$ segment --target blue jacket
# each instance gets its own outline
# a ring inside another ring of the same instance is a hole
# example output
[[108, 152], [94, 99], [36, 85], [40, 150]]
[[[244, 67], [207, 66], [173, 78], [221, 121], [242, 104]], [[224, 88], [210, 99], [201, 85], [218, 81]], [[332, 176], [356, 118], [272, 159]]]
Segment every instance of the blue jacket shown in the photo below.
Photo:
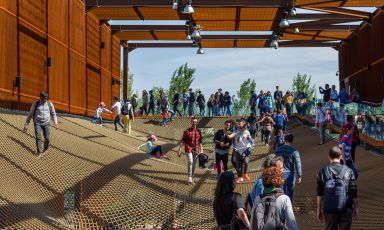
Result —
[[296, 171], [298, 176], [302, 178], [302, 169], [300, 156], [298, 150], [293, 147], [289, 145], [284, 144], [277, 149], [276, 154], [278, 156], [282, 156], [284, 159], [284, 171], [285, 173], [289, 173], [289, 172], [293, 173]]

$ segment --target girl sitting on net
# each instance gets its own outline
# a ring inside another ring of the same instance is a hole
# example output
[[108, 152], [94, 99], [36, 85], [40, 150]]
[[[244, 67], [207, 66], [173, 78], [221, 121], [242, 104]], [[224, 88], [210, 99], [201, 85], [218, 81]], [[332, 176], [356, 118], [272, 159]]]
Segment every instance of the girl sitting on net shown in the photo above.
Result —
[[154, 142], [157, 141], [157, 137], [154, 135], [150, 135], [147, 140], [146, 142], [139, 146], [138, 145], [138, 149], [139, 149], [144, 146], [146, 146], [146, 151], [148, 154], [157, 158], [163, 157], [168, 159], [168, 156], [162, 151], [162, 147], [160, 146], [156, 146], [155, 147]]

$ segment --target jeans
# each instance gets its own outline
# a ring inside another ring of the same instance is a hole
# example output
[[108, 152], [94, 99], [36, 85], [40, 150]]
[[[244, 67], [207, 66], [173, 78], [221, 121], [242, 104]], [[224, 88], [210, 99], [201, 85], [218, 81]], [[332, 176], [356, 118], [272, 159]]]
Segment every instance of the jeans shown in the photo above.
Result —
[[122, 115], [123, 124], [124, 124], [123, 128], [123, 132], [127, 132], [127, 125], [128, 127], [128, 133], [130, 136], [131, 132], [131, 118], [130, 120], [128, 115]]
[[116, 115], [114, 121], [115, 131], [117, 131], [117, 124], [119, 124], [123, 130], [123, 123], [122, 125], [121, 120], [120, 116], [122, 115]]
[[319, 124], [319, 130], [320, 138], [320, 142], [322, 145], [325, 141], [325, 129], [326, 123], [324, 122], [320, 123]]
[[188, 106], [188, 112], [189, 116], [193, 116], [194, 114], [194, 104], [192, 103], [191, 102]]
[[173, 119], [175, 114], [176, 113], [172, 110], [171, 110], [166, 111], [170, 114], [170, 118]]
[[173, 110], [176, 116], [176, 113], [178, 113], [180, 117], [181, 115], [182, 117], [182, 115], [178, 108], [178, 104], [174, 104], [173, 106]]
[[358, 144], [357, 142], [353, 141], [352, 144], [351, 153], [352, 161], [355, 162], [355, 156], [356, 148]]
[[348, 210], [344, 213], [336, 214], [330, 214], [324, 213], [325, 225], [325, 229], [328, 230], [339, 230], [337, 229], [343, 230], [347, 230], [351, 229], [352, 221], [352, 209], [346, 209]]
[[146, 115], [148, 115], [148, 104], [143, 104], [142, 106], [143, 110], [143, 114]]
[[161, 146], [155, 146], [149, 154], [152, 155], [156, 155], [158, 151], [162, 156], [163, 152]]
[[188, 116], [188, 103], [184, 102], [183, 105], [183, 114], [184, 116]]
[[296, 177], [294, 173], [295, 172], [284, 172], [284, 182], [285, 180], [283, 187], [284, 194], [285, 194], [290, 198], [292, 205], [293, 203], [293, 198], [295, 185], [296, 181]]
[[99, 118], [95, 118], [95, 117], [91, 119], [92, 124], [93, 123], [97, 123], [98, 122], [101, 126], [103, 122], [101, 115]]
[[220, 114], [219, 110], [219, 106], [218, 105], [214, 105], [213, 108], [213, 116], [219, 116]]
[[165, 126], [167, 125], [167, 118], [163, 118], [162, 121], [162, 125]]
[[147, 115], [149, 115], [152, 110], [152, 114], [153, 116], [155, 112], [154, 109], [154, 105], [151, 106], [150, 104]]
[[220, 154], [216, 152], [215, 155], [216, 153], [216, 166], [218, 174], [222, 173], [221, 172], [221, 162], [223, 163], [224, 171], [227, 171], [228, 167], [227, 165], [228, 161], [228, 154]]
[[286, 105], [286, 109], [287, 115], [289, 118], [292, 116], [292, 104], [291, 103], [287, 103]]
[[351, 160], [353, 159], [348, 159], [347, 161], [346, 159], [346, 164], [353, 172], [355, 176], [356, 181], [359, 175], [358, 171], [354, 165], [353, 161]]
[[191, 153], [187, 153], [188, 161], [188, 175], [189, 177], [193, 177], [194, 175], [195, 170], [196, 162], [198, 159], [198, 155], [196, 154], [194, 154], [190, 152]]
[[[35, 131], [35, 136], [37, 149], [37, 153], [41, 154], [42, 153], [48, 149], [50, 145], [50, 126], [49, 122], [45, 124], [36, 124], [34, 125]], [[44, 138], [44, 150], [43, 148], [41, 138], [41, 132], [43, 132]]]
[[225, 107], [226, 113], [226, 115], [231, 116], [232, 116], [230, 105], [226, 105]]
[[200, 115], [202, 118], [205, 114], [205, 107], [203, 106], [199, 106], [200, 114]]
[[247, 173], [247, 170], [249, 162], [249, 156], [244, 157], [237, 151], [235, 151], [236, 167], [236, 169], [238, 177], [243, 177], [243, 175]]
[[282, 109], [282, 105], [281, 101], [280, 101], [276, 103], [276, 108], [277, 110], [281, 110]]
[[208, 116], [211, 117], [214, 115], [211, 113], [213, 113], [212, 108], [213, 107], [208, 107]]
[[270, 141], [271, 131], [266, 129], [264, 131], [264, 138], [265, 144], [268, 144]]

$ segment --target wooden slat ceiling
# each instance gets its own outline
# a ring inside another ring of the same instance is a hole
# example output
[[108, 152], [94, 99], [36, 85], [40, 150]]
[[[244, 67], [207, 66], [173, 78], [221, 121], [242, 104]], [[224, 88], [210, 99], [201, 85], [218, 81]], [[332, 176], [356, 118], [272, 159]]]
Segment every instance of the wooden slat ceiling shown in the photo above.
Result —
[[[97, 0], [86, 0], [87, 9], [101, 20], [190, 20], [201, 26], [203, 31], [210, 31], [214, 33], [220, 31], [266, 31], [283, 33], [279, 40], [290, 41], [286, 46], [302, 46], [307, 44], [311, 46], [325, 46], [323, 42], [331, 40], [338, 41], [347, 39], [357, 26], [351, 27], [342, 23], [360, 22], [364, 20], [369, 20], [371, 14], [362, 11], [346, 9], [341, 7], [384, 7], [384, 0], [290, 0], [291, 6], [294, 1], [295, 7], [321, 12], [321, 14], [311, 13], [298, 14], [294, 16], [287, 15], [289, 20], [311, 20], [304, 22], [291, 22], [291, 27], [282, 29], [278, 26], [283, 17], [287, 0], [260, 0], [256, 1], [236, 0], [194, 0], [193, 5], [195, 13], [191, 15], [184, 15], [180, 13], [180, 7], [178, 11], [172, 9], [170, 0]], [[113, 33], [121, 40], [159, 40], [186, 41], [187, 27], [176, 28], [168, 30], [154, 26], [138, 29], [134, 28], [124, 31], [112, 26]], [[268, 47], [271, 39], [265, 40], [225, 40], [221, 39], [204, 41], [203, 35], [202, 45], [206, 48], [225, 48], [234, 47], [245, 48]], [[294, 27], [300, 28], [300, 33], [294, 33]], [[301, 41], [297, 43], [293, 41]]]

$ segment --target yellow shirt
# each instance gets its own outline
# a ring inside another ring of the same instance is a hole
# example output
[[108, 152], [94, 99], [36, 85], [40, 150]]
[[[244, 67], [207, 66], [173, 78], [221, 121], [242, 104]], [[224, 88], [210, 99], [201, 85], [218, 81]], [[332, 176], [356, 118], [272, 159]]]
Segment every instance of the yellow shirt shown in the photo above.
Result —
[[284, 104], [289, 104], [287, 103], [292, 104], [293, 102], [293, 96], [289, 95], [285, 95], [283, 98], [284, 102]]

